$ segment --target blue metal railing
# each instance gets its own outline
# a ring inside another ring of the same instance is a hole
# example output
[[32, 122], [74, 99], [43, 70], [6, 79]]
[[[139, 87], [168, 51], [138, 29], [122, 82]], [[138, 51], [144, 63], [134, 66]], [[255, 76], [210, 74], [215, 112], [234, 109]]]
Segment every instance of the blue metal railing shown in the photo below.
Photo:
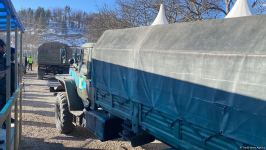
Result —
[[[6, 125], [6, 132], [5, 149], [8, 150], [12, 149], [17, 150], [19, 145], [21, 135], [22, 123], [22, 110], [21, 112], [22, 106], [22, 91], [23, 85], [20, 85], [16, 91], [14, 93], [8, 100], [5, 105], [0, 112], [0, 125], [2, 125], [5, 121]], [[13, 129], [11, 129], [11, 117], [12, 109], [14, 106], [14, 120], [15, 120]]]

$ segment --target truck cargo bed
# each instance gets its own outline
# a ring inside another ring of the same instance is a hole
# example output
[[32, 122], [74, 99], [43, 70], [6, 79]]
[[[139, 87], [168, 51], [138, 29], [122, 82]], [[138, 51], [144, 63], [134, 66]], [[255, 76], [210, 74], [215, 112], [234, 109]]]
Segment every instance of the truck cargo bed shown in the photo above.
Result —
[[[161, 140], [177, 147], [185, 146], [187, 141], [190, 145], [203, 146], [198, 141], [213, 139], [216, 146], [220, 144], [224, 149], [223, 143], [231, 148], [230, 139], [239, 148], [237, 143], [258, 146], [266, 146], [266, 67], [266, 30], [264, 26], [266, 22], [266, 16], [253, 16], [234, 19], [216, 20], [147, 27], [106, 31], [96, 44], [93, 55], [92, 66], [92, 83], [95, 88], [104, 91], [110, 95], [117, 96], [127, 100], [129, 104], [138, 105], [143, 109], [138, 109], [139, 113], [151, 114], [144, 117], [137, 123]], [[132, 117], [132, 109], [128, 115], [122, 108], [126, 106], [106, 110], [122, 117]], [[114, 101], [97, 99], [102, 107], [116, 106]], [[194, 130], [194, 126], [199, 136], [191, 137], [190, 133]], [[186, 140], [182, 141], [179, 137], [179, 130], [187, 131], [181, 134]], [[210, 141], [209, 149], [213, 145]], [[195, 140], [188, 139], [195, 138]]]

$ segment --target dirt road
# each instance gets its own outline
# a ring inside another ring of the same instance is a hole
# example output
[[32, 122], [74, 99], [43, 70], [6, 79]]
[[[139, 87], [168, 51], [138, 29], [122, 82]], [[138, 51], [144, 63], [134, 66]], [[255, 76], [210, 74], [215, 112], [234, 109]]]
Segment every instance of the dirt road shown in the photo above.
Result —
[[164, 149], [169, 147], [157, 141], [140, 147], [132, 148], [129, 143], [121, 140], [116, 140], [112, 141], [102, 142], [98, 140], [84, 128], [78, 126], [73, 133], [69, 135], [64, 135], [57, 132], [54, 121], [54, 106], [55, 98], [52, 93], [50, 93], [45, 80], [37, 80], [36, 73], [34, 72], [29, 72], [25, 77], [25, 89], [23, 103], [23, 128], [21, 145], [20, 149], [27, 150], [58, 150], [65, 149], [63, 150], [90, 149], [112, 149], [116, 150], [135, 149]]

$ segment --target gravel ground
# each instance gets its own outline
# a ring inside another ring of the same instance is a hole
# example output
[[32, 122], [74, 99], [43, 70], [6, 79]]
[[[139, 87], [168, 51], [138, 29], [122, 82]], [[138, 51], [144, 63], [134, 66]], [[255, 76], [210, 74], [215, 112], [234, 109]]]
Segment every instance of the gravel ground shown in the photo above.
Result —
[[80, 127], [76, 127], [75, 131], [69, 135], [64, 135], [59, 133], [56, 129], [54, 121], [54, 108], [55, 96], [53, 96], [53, 93], [50, 93], [45, 80], [37, 80], [36, 73], [34, 72], [29, 72], [25, 77], [24, 81], [25, 83], [25, 90], [23, 98], [23, 124], [22, 139], [20, 149], [27, 150], [60, 150], [62, 149], [67, 150], [98, 149], [113, 149], [117, 150], [134, 149], [138, 150], [145, 149], [149, 149], [153, 150], [160, 149], [165, 149], [170, 148], [158, 141], [138, 147], [132, 148], [129, 142], [121, 140], [115, 140], [104, 142], [98, 140], [88, 131], [84, 128]]

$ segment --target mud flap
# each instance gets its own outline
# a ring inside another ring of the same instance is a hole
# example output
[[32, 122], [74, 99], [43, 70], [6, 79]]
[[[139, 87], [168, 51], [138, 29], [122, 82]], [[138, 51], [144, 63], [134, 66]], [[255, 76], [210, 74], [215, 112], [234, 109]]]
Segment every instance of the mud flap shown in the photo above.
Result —
[[78, 111], [78, 110], [82, 111], [84, 107], [82, 100], [79, 96], [77, 92], [76, 84], [75, 84], [74, 80], [68, 79], [64, 81], [65, 87], [67, 94], [69, 109], [71, 111]]

